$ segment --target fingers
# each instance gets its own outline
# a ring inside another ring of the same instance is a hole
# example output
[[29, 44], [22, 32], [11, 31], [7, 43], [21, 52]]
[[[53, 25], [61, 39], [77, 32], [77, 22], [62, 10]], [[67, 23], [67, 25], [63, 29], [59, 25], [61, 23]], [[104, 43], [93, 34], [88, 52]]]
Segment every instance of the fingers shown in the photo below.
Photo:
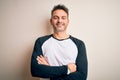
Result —
[[37, 56], [37, 58], [38, 64], [42, 64], [46, 61], [45, 60], [41, 55], [39, 56]]
[[38, 57], [36, 58], [38, 62], [38, 64], [40, 64], [49, 65], [47, 59], [41, 55], [40, 56], [36, 56]]
[[38, 64], [44, 63], [43, 62], [43, 61], [38, 55], [37, 58]]
[[44, 58], [40, 55], [41, 56], [37, 56], [37, 60], [41, 62], [45, 61], [44, 60]]
[[69, 63], [68, 66], [68, 70], [69, 68], [70, 72], [75, 72], [76, 71], [76, 67], [75, 63]]

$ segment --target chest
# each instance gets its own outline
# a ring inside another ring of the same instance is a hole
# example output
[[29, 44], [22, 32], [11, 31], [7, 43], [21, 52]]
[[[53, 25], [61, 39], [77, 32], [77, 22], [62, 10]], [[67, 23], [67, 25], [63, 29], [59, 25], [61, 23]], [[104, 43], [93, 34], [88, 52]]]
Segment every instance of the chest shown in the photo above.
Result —
[[43, 44], [42, 48], [43, 54], [43, 55], [48, 58], [49, 62], [53, 62], [57, 63], [58, 62], [62, 64], [66, 64], [70, 62], [75, 62], [77, 55], [78, 51], [76, 46], [73, 41], [69, 39], [61, 41], [56, 40], [52, 39], [51, 39], [47, 41]]

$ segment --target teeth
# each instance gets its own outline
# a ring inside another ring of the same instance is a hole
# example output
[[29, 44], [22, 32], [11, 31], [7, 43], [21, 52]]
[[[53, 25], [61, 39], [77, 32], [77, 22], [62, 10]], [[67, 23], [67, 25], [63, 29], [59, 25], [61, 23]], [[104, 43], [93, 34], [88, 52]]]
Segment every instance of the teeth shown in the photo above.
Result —
[[62, 26], [62, 24], [58, 24], [58, 26]]
[[63, 24], [59, 24], [57, 25], [61, 25]]
[[63, 24], [59, 24], [57, 25], [61, 25]]

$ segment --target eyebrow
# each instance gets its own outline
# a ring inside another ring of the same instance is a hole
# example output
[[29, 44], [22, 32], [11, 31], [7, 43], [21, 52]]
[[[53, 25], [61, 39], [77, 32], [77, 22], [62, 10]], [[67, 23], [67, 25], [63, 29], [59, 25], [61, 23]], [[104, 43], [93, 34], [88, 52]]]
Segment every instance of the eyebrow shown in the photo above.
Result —
[[[55, 15], [51, 16], [54, 17], [60, 17], [56, 15]], [[60, 16], [62, 17], [68, 17], [66, 16]]]

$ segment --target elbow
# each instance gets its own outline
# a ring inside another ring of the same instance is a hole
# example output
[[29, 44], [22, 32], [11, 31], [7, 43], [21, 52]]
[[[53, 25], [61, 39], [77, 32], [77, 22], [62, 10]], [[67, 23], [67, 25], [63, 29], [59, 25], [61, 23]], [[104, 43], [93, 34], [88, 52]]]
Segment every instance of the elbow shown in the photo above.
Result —
[[32, 65], [31, 69], [31, 73], [32, 77], [37, 77], [41, 78], [39, 77], [44, 78], [48, 78], [48, 75], [44, 74], [44, 71], [43, 74], [41, 70], [39, 70], [39, 68], [34, 66], [34, 68]]
[[37, 73], [36, 72], [32, 67], [31, 70], [31, 76], [34, 77], [38, 77]]
[[39, 71], [38, 71], [36, 66], [35, 65], [31, 65], [31, 76], [34, 77], [40, 77]]
[[32, 69], [31, 70], [31, 76], [34, 77], [41, 77], [43, 76], [39, 73], [41, 72], [36, 71], [38, 70]]

